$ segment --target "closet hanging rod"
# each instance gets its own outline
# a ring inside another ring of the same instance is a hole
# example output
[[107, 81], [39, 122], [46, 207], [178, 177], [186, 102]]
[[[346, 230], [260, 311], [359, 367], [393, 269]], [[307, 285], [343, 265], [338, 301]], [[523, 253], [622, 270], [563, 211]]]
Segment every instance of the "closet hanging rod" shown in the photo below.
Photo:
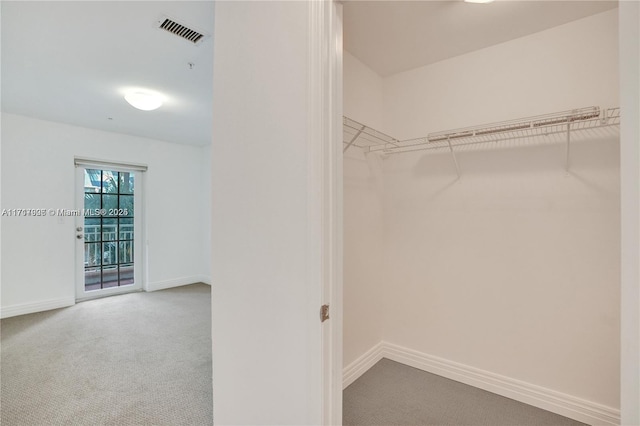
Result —
[[[548, 138], [557, 135], [563, 135], [567, 133], [566, 122], [563, 125], [557, 124], [550, 128], [541, 128], [534, 132], [524, 132], [520, 131], [509, 134], [497, 135], [487, 135], [480, 137], [476, 137], [469, 140], [456, 142], [453, 147], [471, 146], [509, 141], [516, 141], [526, 139], [539, 138], [543, 137]], [[447, 148], [446, 140], [435, 142], [426, 142], [424, 137], [419, 139], [407, 140], [401, 142], [404, 144], [397, 149], [393, 149], [382, 147], [371, 147], [370, 151], [375, 152], [395, 153], [419, 151], [430, 150], [442, 150]], [[611, 127], [619, 125], [619, 116], [612, 117], [608, 123], [596, 126], [587, 126], [581, 125], [576, 127], [572, 124], [571, 132], [579, 134], [581, 132], [603, 128]]]
[[485, 125], [475, 126], [440, 132], [432, 133], [425, 137], [403, 140], [399, 140], [348, 118], [344, 116], [344, 127], [345, 143], [351, 139], [359, 129], [363, 129], [358, 141], [352, 144], [368, 152], [398, 153], [425, 150], [440, 149], [493, 142], [550, 136], [558, 134], [566, 133], [569, 126], [571, 132], [576, 132], [619, 125], [620, 115], [620, 107], [602, 109], [598, 107], [587, 107], [577, 109], [513, 120], [504, 121]]
[[523, 119], [511, 120], [480, 126], [476, 126], [444, 132], [432, 133], [427, 136], [428, 142], [435, 142], [442, 140], [464, 137], [487, 135], [528, 129], [541, 128], [551, 126], [555, 124], [563, 124], [570, 122], [582, 121], [600, 117], [601, 113], [599, 107], [589, 107], [574, 110], [536, 116]]

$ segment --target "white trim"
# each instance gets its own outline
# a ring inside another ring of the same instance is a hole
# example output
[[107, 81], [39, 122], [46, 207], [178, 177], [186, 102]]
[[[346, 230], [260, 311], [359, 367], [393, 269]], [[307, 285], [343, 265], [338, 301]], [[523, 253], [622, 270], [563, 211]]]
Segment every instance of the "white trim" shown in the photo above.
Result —
[[198, 275], [198, 282], [209, 285], [210, 286], [212, 285], [212, 281], [211, 276], [205, 275]]
[[[307, 237], [307, 278], [310, 292], [308, 299], [309, 324], [308, 335], [314, 338], [320, 330], [320, 339], [309, 345], [309, 386], [322, 393], [309, 392], [309, 422], [316, 422], [319, 417], [321, 424], [342, 424], [342, 416], [342, 225], [342, 42], [341, 5], [333, 1], [307, 2], [309, 8], [308, 75], [308, 112], [307, 191], [309, 195], [307, 203], [308, 220]], [[320, 324], [319, 311], [322, 304], [330, 304], [330, 320]], [[318, 351], [321, 355], [321, 369], [317, 372], [316, 359]]]
[[374, 346], [346, 367], [343, 370], [343, 390], [351, 384], [383, 358], [383, 342], [380, 342]]
[[387, 342], [380, 342], [356, 361], [344, 369], [344, 379], [352, 382], [380, 359], [385, 358], [475, 387], [570, 418], [593, 425], [620, 425], [620, 410], [560, 392], [512, 378], [420, 352]]
[[333, 311], [331, 342], [331, 393], [329, 397], [332, 405], [326, 409], [330, 416], [327, 420], [328, 424], [341, 425], [343, 421], [343, 394], [341, 365], [343, 365], [343, 278], [344, 274], [343, 263], [344, 258], [343, 247], [344, 242], [343, 205], [343, 145], [342, 141], [343, 135], [343, 5], [341, 1], [332, 1], [330, 8], [330, 23], [329, 52], [327, 52], [329, 75], [330, 106], [328, 119], [331, 124], [330, 149], [330, 155], [331, 161], [329, 178], [332, 186], [331, 197], [331, 228], [329, 237], [330, 241], [331, 273], [330, 301]]
[[324, 9], [322, 2], [308, 2], [308, 75], [307, 88], [308, 92], [307, 161], [307, 222], [306, 274], [307, 288], [307, 333], [309, 339], [306, 370], [309, 387], [307, 397], [308, 415], [306, 423], [312, 424], [321, 419], [321, 424], [326, 424], [325, 411], [327, 405], [326, 392], [326, 379], [328, 370], [326, 352], [326, 336], [330, 331], [319, 319], [320, 306], [325, 303], [324, 295], [327, 284], [327, 278], [324, 268], [325, 254], [326, 213], [325, 196], [326, 186], [324, 181], [323, 168], [326, 157], [323, 147], [326, 140], [325, 122], [322, 116], [325, 104], [322, 56]]
[[[75, 297], [66, 297], [62, 298], [52, 299], [42, 301], [13, 305], [0, 308], [0, 318], [7, 318], [15, 316], [39, 312], [72, 306], [76, 303]], [[203, 283], [211, 286], [211, 277], [204, 275], [195, 275], [193, 276], [185, 277], [151, 283], [149, 291], [154, 291], [181, 286], [197, 283]]]
[[39, 312], [71, 306], [75, 304], [75, 296], [53, 299], [8, 306], [0, 308], [0, 318], [7, 318], [15, 316]]
[[148, 170], [148, 166], [146, 164], [136, 163], [126, 163], [119, 161], [112, 161], [97, 159], [74, 156], [74, 162], [75, 166], [92, 167], [103, 169], [108, 168], [109, 170], [120, 171], [130, 171], [145, 172]]
[[620, 1], [619, 6], [619, 49], [620, 105], [621, 109], [620, 138], [621, 252], [620, 325], [620, 388], [621, 422], [625, 425], [640, 425], [640, 265], [638, 260], [640, 256], [640, 165], [640, 150], [638, 144], [640, 137], [640, 4], [635, 1]]
[[326, 100], [323, 94], [322, 62], [321, 57], [323, 36], [322, 27], [324, 17], [322, 2], [308, 2], [308, 75], [307, 88], [308, 92], [307, 161], [307, 221], [306, 275], [307, 295], [307, 333], [309, 339], [306, 368], [309, 386], [307, 397], [308, 410], [306, 423], [314, 424], [321, 418], [321, 424], [325, 424], [324, 411], [327, 404], [325, 378], [328, 371], [326, 353], [326, 333], [330, 331], [319, 319], [320, 306], [325, 303], [324, 294], [327, 283], [325, 272], [323, 268], [325, 249], [324, 244], [325, 240], [324, 235], [326, 231], [324, 193], [326, 187], [323, 178], [323, 166], [325, 159], [323, 147], [326, 133], [322, 113]]
[[142, 222], [141, 233], [142, 243], [141, 245], [142, 249], [141, 281], [143, 291], [149, 291], [149, 260], [148, 219], [147, 212], [150, 212], [147, 191], [147, 174], [143, 172], [140, 176], [143, 190], [141, 194], [142, 198], [141, 202], [142, 212]]
[[181, 277], [163, 281], [149, 282], [147, 288], [147, 292], [156, 291], [176, 287], [203, 282], [203, 278], [207, 278], [202, 275], [195, 275], [193, 276]]

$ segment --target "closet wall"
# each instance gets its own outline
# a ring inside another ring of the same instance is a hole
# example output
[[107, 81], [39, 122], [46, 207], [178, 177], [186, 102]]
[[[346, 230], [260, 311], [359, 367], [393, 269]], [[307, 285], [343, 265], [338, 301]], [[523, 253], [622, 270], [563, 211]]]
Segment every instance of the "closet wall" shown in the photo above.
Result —
[[[383, 161], [382, 263], [368, 262], [385, 277], [379, 302], [383, 307], [382, 340], [421, 357], [433, 356], [596, 403], [615, 411], [619, 408], [619, 284], [620, 280], [619, 141], [614, 134], [603, 133], [572, 144], [570, 173], [564, 171], [564, 144], [496, 148], [488, 150], [467, 150], [457, 153], [462, 177], [458, 179], [449, 153], [412, 153], [392, 155]], [[436, 131], [594, 105], [607, 107], [618, 106], [617, 9], [536, 34], [383, 79], [383, 130], [400, 139], [423, 136]], [[349, 339], [351, 292], [365, 293], [353, 272], [345, 277], [345, 364], [360, 355]], [[354, 164], [345, 160], [345, 252], [355, 245], [349, 224], [356, 220], [349, 209], [349, 175]], [[345, 59], [345, 114], [349, 116], [348, 70], [349, 61]], [[345, 271], [353, 267], [345, 256]]]
[[[382, 218], [382, 200], [381, 161], [378, 155], [364, 155], [359, 148], [350, 148], [344, 155], [344, 284], [343, 301], [344, 305], [343, 354], [344, 365], [348, 365], [382, 340], [383, 316], [383, 293], [384, 278], [382, 272], [384, 247], [383, 243], [384, 225]], [[344, 112], [346, 116], [363, 123], [370, 123], [378, 129], [384, 129], [383, 114], [383, 79], [346, 51], [343, 58], [344, 68]]]

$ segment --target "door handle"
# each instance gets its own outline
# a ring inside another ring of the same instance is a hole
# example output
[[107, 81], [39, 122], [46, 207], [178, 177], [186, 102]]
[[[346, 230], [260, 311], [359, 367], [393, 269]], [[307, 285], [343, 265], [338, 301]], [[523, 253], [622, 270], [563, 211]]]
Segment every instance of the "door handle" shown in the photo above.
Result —
[[76, 238], [79, 239], [84, 239], [84, 235], [80, 234], [77, 234]]

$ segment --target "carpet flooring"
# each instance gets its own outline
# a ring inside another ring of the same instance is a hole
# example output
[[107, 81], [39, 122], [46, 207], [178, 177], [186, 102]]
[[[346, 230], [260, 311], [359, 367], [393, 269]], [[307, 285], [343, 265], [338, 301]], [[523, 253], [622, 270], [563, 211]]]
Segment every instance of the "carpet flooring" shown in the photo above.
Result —
[[4, 426], [107, 425], [212, 425], [211, 287], [202, 283], [153, 292], [127, 294], [83, 302], [67, 308], [9, 318], [0, 321], [1, 342], [0, 357], [0, 424]]
[[581, 426], [585, 424], [482, 390], [386, 359], [382, 359], [345, 390], [343, 396], [343, 425], [372, 425], [399, 426], [418, 425], [422, 426], [469, 425], [508, 426], [544, 425], [563, 426]]
[[[211, 286], [196, 284], [148, 293], [135, 293], [83, 302], [66, 308], [0, 320], [0, 424], [4, 426], [110, 425], [197, 426], [212, 425], [211, 312]], [[425, 426], [464, 425], [521, 426], [534, 425], [578, 426], [583, 424], [531, 406], [388, 360], [384, 358], [344, 391], [344, 425]]]

